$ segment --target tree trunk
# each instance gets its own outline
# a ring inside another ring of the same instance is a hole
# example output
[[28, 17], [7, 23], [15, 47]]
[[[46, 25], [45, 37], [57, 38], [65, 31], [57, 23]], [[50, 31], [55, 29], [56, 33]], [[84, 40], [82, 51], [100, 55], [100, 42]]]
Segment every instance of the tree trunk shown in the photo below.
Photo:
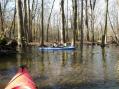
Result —
[[114, 34], [114, 36], [116, 40], [117, 45], [119, 45], [119, 40], [117, 36], [117, 34], [114, 29], [113, 25], [111, 21], [111, 19], [109, 15], [109, 14], [108, 12], [108, 16], [111, 27]]
[[86, 7], [85, 11], [86, 15], [86, 21], [85, 21], [87, 32], [87, 41], [91, 40], [89, 38], [89, 28], [88, 24], [89, 26], [88, 21], [88, 0], [85, 0]]
[[23, 44], [23, 38], [22, 40], [23, 36], [23, 20], [22, 9], [22, 5], [21, 7], [22, 3], [21, 0], [16, 0], [16, 7], [17, 15], [18, 29], [18, 46], [21, 46], [22, 48]]
[[42, 0], [42, 22], [41, 20], [42, 28], [42, 37], [41, 42], [41, 46], [44, 46], [44, 0]]
[[61, 29], [62, 27], [61, 31], [62, 30], [61, 32], [63, 33], [61, 33], [63, 37], [62, 36], [61, 43], [65, 43], [66, 42], [65, 35], [65, 20], [64, 7], [64, 0], [61, 0], [61, 9], [62, 21], [61, 26], [62, 24]]
[[106, 41], [107, 29], [107, 23], [108, 11], [108, 0], [106, 0], [106, 10], [105, 14], [106, 12], [105, 17], [105, 27], [104, 32], [102, 36], [102, 42], [101, 47], [105, 47]]
[[48, 20], [47, 29], [47, 33], [46, 37], [47, 35], [46, 39], [47, 43], [49, 41], [48, 36], [48, 31], [50, 22], [51, 14], [52, 16], [52, 11], [54, 6], [55, 0], [54, 0], [52, 6], [50, 14]]
[[94, 45], [95, 38], [94, 35], [94, 12], [95, 8], [96, 0], [92, 0], [94, 1], [90, 0], [90, 4], [91, 12], [91, 24], [92, 36], [92, 45]]
[[57, 26], [58, 34], [57, 32], [58, 36], [58, 43], [60, 40], [60, 31], [58, 30], [60, 30], [59, 27], [60, 22], [59, 19], [58, 14], [57, 16]]
[[31, 13], [32, 13], [30, 9], [30, 0], [27, 0], [27, 6], [28, 4], [27, 8], [28, 6], [27, 11], [27, 13], [28, 17], [27, 15], [28, 21], [28, 42], [31, 42], [32, 40], [32, 17]]
[[15, 35], [14, 33], [15, 25], [14, 27], [15, 23], [16, 10], [16, 5], [15, 3], [15, 7], [13, 20], [11, 25], [10, 30], [9, 38], [12, 38], [12, 36], [14, 40], [15, 36], [13, 35]]
[[74, 19], [73, 24], [73, 38], [74, 40], [73, 41], [75, 47], [76, 41], [76, 37], [77, 25], [77, 0], [72, 0], [73, 10], [73, 15]]
[[27, 0], [24, 0], [24, 28], [25, 38], [27, 42], [29, 42], [29, 38], [28, 27], [28, 18], [27, 7], [27, 3], [26, 5]]
[[84, 36], [83, 31], [83, 0], [81, 0], [81, 28], [80, 26], [81, 34], [81, 43], [80, 44], [82, 49], [83, 47], [83, 40]]
[[117, 0], [117, 3], [119, 7], [119, 0]]
[[1, 30], [0, 30], [2, 34], [0, 35], [4, 34], [4, 30], [3, 23], [3, 15], [1, 6], [1, 2], [0, 4], [0, 25], [1, 29], [0, 27]]
[[67, 30], [66, 34], [66, 38], [67, 40], [65, 41], [69, 41], [68, 31], [69, 29], [69, 25], [68, 27], [69, 21], [68, 22], [69, 18], [68, 11], [69, 13], [68, 8], [68, 4], [69, 4], [68, 0], [67, 1], [67, 25], [66, 29], [67, 27], [66, 32]]

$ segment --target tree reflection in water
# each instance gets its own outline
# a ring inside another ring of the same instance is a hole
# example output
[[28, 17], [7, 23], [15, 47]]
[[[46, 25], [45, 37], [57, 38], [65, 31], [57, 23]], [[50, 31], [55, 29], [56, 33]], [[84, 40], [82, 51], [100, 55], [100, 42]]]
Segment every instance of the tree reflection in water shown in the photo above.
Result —
[[[44, 52], [38, 51], [36, 47], [31, 47], [26, 50], [23, 52], [16, 55], [16, 57], [13, 57], [1, 58], [0, 63], [0, 78], [4, 79], [4, 83], [0, 81], [0, 86], [5, 86], [10, 79], [10, 78], [17, 72], [12, 70], [16, 70], [20, 64], [25, 64], [28, 66], [30, 73], [38, 86], [39, 86], [40, 89], [75, 89], [73, 88], [80, 89], [105, 89], [105, 87], [109, 87], [111, 89], [115, 89], [112, 87], [118, 87], [118, 85], [119, 84], [115, 83], [119, 81], [118, 75], [119, 76], [118, 68], [119, 70], [118, 63], [119, 65], [118, 59], [119, 57], [118, 52], [119, 48], [109, 47], [104, 49], [100, 49], [102, 48], [98, 46], [91, 47], [93, 46], [84, 46], [83, 49], [80, 49], [80, 48], [74, 51], [60, 51]], [[119, 88], [114, 88], [117, 89]]]

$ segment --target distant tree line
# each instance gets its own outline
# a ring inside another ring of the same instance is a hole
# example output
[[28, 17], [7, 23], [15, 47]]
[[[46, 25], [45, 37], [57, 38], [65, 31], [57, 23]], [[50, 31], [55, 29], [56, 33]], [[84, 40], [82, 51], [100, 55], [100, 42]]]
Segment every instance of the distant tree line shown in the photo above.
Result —
[[[112, 14], [112, 13], [117, 17], [114, 18], [119, 18], [118, 17], [117, 9], [116, 4], [113, 11], [111, 14], [111, 10], [109, 6], [110, 5], [109, 0], [101, 0], [104, 1], [104, 5], [102, 6], [106, 6], [103, 8], [104, 15], [100, 17], [99, 13], [100, 8], [97, 4], [101, 1], [95, 0], [60, 0], [59, 5], [59, 10], [60, 12], [55, 11], [54, 5], [59, 1], [55, 0], [7, 0], [3, 0], [1, 1], [0, 2], [0, 37], [7, 37], [11, 39], [16, 39], [18, 43], [19, 47], [27, 44], [31, 42], [40, 42], [41, 46], [45, 46], [46, 41], [47, 42], [55, 42], [55, 41], [63, 43], [74, 41], [73, 42], [75, 46], [78, 41], [82, 45], [85, 43], [89, 43], [92, 45], [99, 44], [102, 46], [100, 47], [105, 47], [106, 44], [110, 42], [114, 42], [118, 45], [119, 45], [118, 28], [118, 19], [112, 20], [114, 17]], [[11, 18], [9, 20], [6, 16], [8, 12]], [[9, 5], [10, 1], [14, 7], [15, 8], [11, 8]], [[12, 12], [9, 12], [10, 10], [15, 13], [10, 14]], [[104, 18], [103, 21], [98, 19], [102, 19], [100, 18]], [[115, 0], [112, 2], [116, 2], [119, 0], [115, 1]], [[71, 2], [72, 7], [68, 5], [70, 5]], [[10, 8], [8, 11], [8, 7]]]

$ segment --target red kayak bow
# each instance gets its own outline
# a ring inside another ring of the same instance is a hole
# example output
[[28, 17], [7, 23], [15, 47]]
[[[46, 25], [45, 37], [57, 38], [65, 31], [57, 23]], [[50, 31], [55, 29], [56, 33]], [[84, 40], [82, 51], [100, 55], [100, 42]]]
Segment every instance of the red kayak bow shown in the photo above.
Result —
[[24, 67], [20, 67], [17, 74], [14, 76], [8, 84], [6, 88], [4, 89], [37, 89], [35, 84], [32, 79], [32, 78], [27, 70], [28, 69]]

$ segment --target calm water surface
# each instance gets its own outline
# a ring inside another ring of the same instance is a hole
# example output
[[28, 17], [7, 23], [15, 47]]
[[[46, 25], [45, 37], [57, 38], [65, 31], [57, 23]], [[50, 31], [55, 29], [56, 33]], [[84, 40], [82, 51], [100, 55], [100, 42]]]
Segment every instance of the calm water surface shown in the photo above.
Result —
[[18, 68], [21, 64], [25, 64], [28, 66], [30, 74], [31, 74], [35, 82], [39, 88], [40, 89], [119, 89], [119, 47], [115, 47], [113, 46], [107, 47], [104, 49], [102, 49], [98, 46], [93, 47], [89, 46], [84, 46], [84, 48], [82, 52], [79, 47], [77, 50], [73, 51], [57, 51], [43, 52], [37, 51], [39, 50], [35, 47], [31, 47], [26, 49], [26, 51], [20, 54], [14, 55], [8, 55], [7, 57], [3, 56], [0, 56], [0, 89], [4, 89], [4, 88], [8, 82], [14, 75], [16, 72]]

